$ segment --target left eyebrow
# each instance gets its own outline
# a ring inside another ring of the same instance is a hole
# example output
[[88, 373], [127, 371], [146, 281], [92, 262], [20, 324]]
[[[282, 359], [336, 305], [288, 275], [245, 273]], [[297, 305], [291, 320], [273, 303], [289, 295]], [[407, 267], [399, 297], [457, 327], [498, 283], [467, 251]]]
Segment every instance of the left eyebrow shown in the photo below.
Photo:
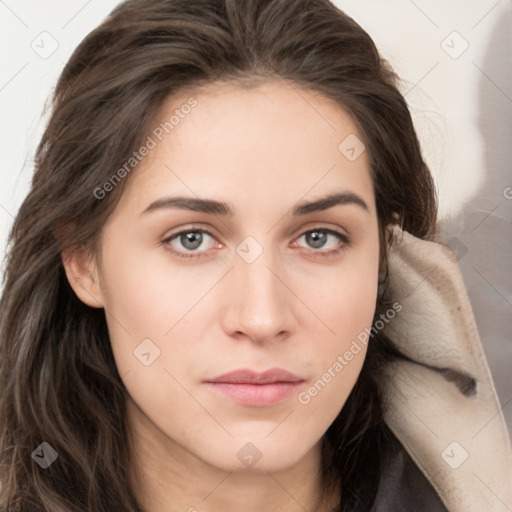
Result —
[[309, 213], [322, 211], [338, 205], [347, 205], [354, 204], [369, 212], [367, 204], [361, 197], [354, 193], [350, 192], [342, 192], [328, 195], [328, 196], [309, 202], [302, 202], [295, 206], [292, 212], [293, 216], [309, 214]]
[[[235, 211], [226, 203], [211, 199], [194, 198], [183, 196], [176, 197], [165, 197], [152, 202], [141, 214], [145, 214], [158, 209], [167, 208], [174, 208], [195, 211], [214, 215], [233, 216]], [[354, 193], [350, 192], [340, 192], [331, 194], [313, 201], [304, 201], [295, 206], [292, 212], [292, 216], [297, 216], [304, 215], [315, 212], [323, 211], [338, 205], [356, 205], [368, 212], [369, 210], [367, 204], [361, 197]]]

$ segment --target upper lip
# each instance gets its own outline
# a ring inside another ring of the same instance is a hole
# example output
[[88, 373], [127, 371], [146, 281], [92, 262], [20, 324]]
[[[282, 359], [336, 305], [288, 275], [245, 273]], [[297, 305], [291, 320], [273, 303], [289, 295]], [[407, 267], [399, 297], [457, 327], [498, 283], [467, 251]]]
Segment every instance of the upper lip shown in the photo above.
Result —
[[250, 384], [264, 384], [282, 382], [302, 382], [304, 379], [286, 370], [279, 368], [273, 368], [259, 373], [250, 369], [238, 369], [221, 375], [212, 379], [208, 379], [206, 382]]

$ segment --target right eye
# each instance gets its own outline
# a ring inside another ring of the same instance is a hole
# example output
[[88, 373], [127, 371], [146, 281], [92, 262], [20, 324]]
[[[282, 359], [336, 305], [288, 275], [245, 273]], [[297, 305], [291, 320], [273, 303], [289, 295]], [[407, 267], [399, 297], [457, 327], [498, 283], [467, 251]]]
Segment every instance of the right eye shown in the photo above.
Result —
[[[202, 228], [190, 227], [171, 235], [162, 241], [162, 244], [166, 246], [169, 251], [175, 255], [182, 258], [197, 257], [201, 257], [204, 251], [197, 251], [196, 249], [201, 246], [204, 240], [203, 234], [213, 238], [213, 235], [208, 231]], [[176, 239], [184, 249], [176, 250], [172, 243]]]

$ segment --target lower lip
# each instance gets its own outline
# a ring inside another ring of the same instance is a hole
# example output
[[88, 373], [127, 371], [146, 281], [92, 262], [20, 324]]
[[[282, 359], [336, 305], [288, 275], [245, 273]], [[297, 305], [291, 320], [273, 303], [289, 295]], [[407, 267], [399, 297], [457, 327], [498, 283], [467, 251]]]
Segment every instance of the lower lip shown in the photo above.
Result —
[[212, 389], [223, 394], [234, 401], [242, 405], [253, 406], [268, 406], [276, 404], [293, 394], [300, 386], [303, 382], [279, 382], [264, 384], [233, 383], [215, 382], [207, 382], [208, 386]]

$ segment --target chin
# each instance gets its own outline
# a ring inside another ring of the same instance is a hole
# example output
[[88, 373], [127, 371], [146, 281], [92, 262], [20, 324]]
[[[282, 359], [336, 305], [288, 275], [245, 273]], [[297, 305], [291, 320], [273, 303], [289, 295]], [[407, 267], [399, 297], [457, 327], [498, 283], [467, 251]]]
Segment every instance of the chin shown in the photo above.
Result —
[[271, 440], [272, 434], [266, 439], [267, 432], [263, 435], [255, 436], [246, 435], [242, 441], [238, 438], [230, 440], [229, 445], [217, 445], [214, 453], [210, 450], [208, 458], [202, 456], [207, 462], [223, 470], [251, 474], [265, 473], [269, 472], [273, 473], [283, 471], [292, 467], [308, 454], [305, 443], [301, 441], [299, 435], [287, 435], [288, 443], [277, 437]]

